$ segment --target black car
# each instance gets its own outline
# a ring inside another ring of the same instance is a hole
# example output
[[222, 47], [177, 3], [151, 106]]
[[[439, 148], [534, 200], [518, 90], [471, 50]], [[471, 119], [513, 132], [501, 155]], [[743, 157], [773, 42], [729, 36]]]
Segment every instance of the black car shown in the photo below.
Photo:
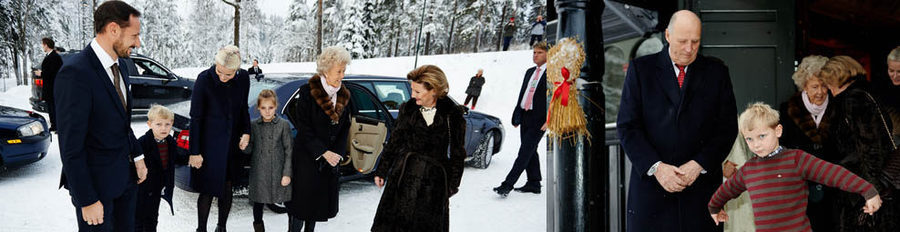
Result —
[[[137, 54], [132, 54], [129, 59], [124, 59], [125, 63], [123, 66], [128, 73], [131, 83], [130, 87], [132, 92], [133, 102], [133, 114], [144, 114], [151, 104], [159, 104], [164, 105], [189, 100], [191, 96], [193, 88], [193, 81], [178, 76], [162, 65], [158, 62], [148, 57]], [[42, 97], [43, 80], [39, 76], [35, 76], [32, 91], [32, 97], [29, 99], [34, 110], [42, 112], [47, 112], [47, 103]], [[64, 64], [67, 58], [79, 51], [72, 51], [61, 54]]]
[[[348, 108], [351, 113], [351, 131], [349, 138], [348, 159], [341, 164], [341, 181], [356, 179], [369, 176], [377, 168], [381, 153], [396, 119], [400, 105], [410, 99], [410, 84], [405, 78], [361, 75], [347, 75], [343, 82], [351, 91], [351, 99]], [[478, 112], [466, 110], [464, 116], [467, 121], [466, 146], [467, 154], [466, 164], [479, 168], [487, 168], [491, 161], [492, 156], [500, 151], [505, 132], [499, 118]], [[284, 73], [280, 74], [268, 74], [259, 82], [251, 82], [248, 104], [251, 121], [260, 116], [256, 108], [256, 100], [258, 93], [265, 89], [273, 89], [278, 97], [280, 117], [289, 119], [284, 113], [300, 86], [306, 83], [313, 74], [303, 73]], [[179, 145], [183, 149], [188, 149], [189, 141], [189, 119], [190, 101], [168, 106], [177, 114], [173, 128]], [[176, 184], [179, 188], [190, 191], [190, 168], [185, 165], [176, 168]], [[245, 177], [235, 185], [247, 185]], [[297, 130], [292, 128], [295, 136]]]
[[34, 112], [5, 106], [0, 106], [0, 170], [10, 168], [20, 167], [40, 160], [45, 157], [52, 139], [49, 131], [47, 130], [48, 124], [44, 117]]

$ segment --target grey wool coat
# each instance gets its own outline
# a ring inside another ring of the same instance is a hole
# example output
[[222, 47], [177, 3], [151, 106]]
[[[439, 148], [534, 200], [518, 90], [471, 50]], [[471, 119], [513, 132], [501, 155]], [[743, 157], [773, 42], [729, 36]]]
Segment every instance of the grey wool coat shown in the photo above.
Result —
[[292, 171], [291, 155], [293, 143], [291, 135], [291, 131], [289, 122], [277, 116], [272, 122], [264, 122], [262, 117], [251, 122], [251, 136], [250, 143], [243, 152], [247, 154], [251, 154], [251, 162], [249, 196], [250, 200], [257, 203], [278, 203], [290, 201], [291, 195], [291, 186], [282, 186], [281, 181], [283, 176], [291, 177]]

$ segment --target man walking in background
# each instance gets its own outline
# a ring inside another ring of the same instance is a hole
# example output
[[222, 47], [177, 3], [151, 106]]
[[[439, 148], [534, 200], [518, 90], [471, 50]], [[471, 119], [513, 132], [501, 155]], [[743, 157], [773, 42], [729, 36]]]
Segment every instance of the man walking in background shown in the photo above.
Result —
[[492, 189], [502, 197], [506, 197], [524, 170], [527, 174], [527, 181], [525, 185], [514, 190], [521, 192], [541, 193], [541, 179], [540, 166], [537, 148], [547, 127], [547, 106], [546, 66], [548, 46], [546, 42], [539, 42], [533, 46], [533, 60], [536, 66], [530, 68], [526, 71], [512, 119], [512, 126], [517, 127], [521, 126], [520, 131], [521, 145], [512, 168], [500, 186]]

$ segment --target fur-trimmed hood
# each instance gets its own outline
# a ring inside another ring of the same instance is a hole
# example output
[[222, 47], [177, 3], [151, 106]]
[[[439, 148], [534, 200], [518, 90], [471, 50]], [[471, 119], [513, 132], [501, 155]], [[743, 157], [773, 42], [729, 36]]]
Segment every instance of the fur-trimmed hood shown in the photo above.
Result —
[[350, 100], [350, 92], [342, 82], [340, 90], [337, 93], [337, 99], [335, 105], [331, 104], [331, 101], [321, 82], [321, 78], [319, 75], [315, 75], [309, 79], [308, 84], [310, 88], [310, 95], [328, 116], [335, 122], [339, 121], [340, 116]]

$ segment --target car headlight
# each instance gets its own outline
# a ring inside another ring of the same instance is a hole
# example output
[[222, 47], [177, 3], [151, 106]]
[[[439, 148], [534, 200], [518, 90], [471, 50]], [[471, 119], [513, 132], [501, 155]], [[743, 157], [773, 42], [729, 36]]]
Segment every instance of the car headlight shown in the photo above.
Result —
[[30, 123], [29, 123], [18, 128], [18, 131], [20, 135], [20, 137], [25, 137], [37, 135], [41, 134], [44, 130], [43, 124], [38, 121], [34, 121]]

